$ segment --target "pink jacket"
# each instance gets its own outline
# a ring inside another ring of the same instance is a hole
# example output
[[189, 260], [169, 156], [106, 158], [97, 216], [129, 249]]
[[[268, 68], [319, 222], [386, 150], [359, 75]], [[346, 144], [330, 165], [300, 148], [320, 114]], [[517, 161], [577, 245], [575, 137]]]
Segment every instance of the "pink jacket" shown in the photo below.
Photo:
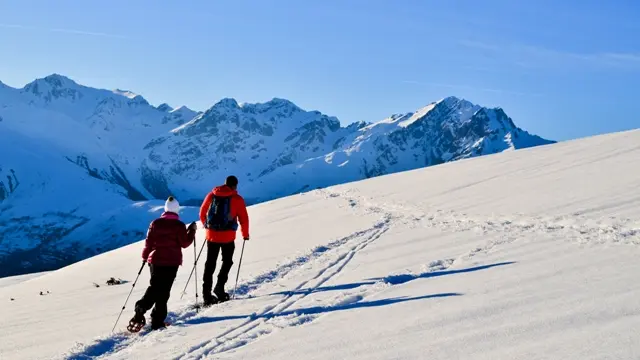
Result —
[[162, 266], [178, 266], [182, 265], [182, 248], [186, 248], [191, 245], [195, 238], [195, 231], [187, 230], [185, 225], [179, 218], [177, 214], [170, 212], [165, 212], [160, 217], [151, 223], [148, 230], [144, 248], [142, 252], [142, 258], [151, 264]]

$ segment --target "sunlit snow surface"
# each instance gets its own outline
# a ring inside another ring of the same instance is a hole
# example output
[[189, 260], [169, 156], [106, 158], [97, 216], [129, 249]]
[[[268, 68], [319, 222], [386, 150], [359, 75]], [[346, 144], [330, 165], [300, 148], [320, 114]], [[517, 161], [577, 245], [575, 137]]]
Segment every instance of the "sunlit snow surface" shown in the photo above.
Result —
[[[246, 244], [236, 300], [197, 312], [187, 309], [195, 300], [193, 279], [182, 301], [180, 297], [193, 263], [193, 248], [186, 249], [169, 304], [173, 325], [162, 331], [130, 335], [124, 330], [136, 300], [140, 298], [150, 278], [145, 268], [114, 334], [110, 332], [139, 268], [142, 243], [133, 244], [35, 278], [0, 288], [2, 311], [0, 354], [1, 359], [88, 358], [129, 359], [516, 359], [635, 359], [640, 357], [640, 260], [640, 131], [631, 131], [455, 162], [304, 193], [250, 207], [252, 239]], [[238, 244], [227, 290], [232, 291], [242, 243]], [[116, 287], [103, 285], [110, 276], [129, 281]], [[199, 248], [204, 238], [201, 231], [195, 245]], [[198, 275], [204, 272], [200, 261]]]

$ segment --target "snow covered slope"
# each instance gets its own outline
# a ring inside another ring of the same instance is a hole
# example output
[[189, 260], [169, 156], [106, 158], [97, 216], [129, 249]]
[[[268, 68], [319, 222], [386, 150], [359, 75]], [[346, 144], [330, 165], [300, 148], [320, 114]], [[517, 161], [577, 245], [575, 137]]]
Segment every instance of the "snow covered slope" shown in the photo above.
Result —
[[[114, 334], [110, 332], [140, 265], [141, 242], [118, 249], [20, 283], [0, 288], [0, 301], [4, 301], [0, 331], [0, 358], [15, 359], [227, 359], [582, 359], [636, 359], [640, 357], [640, 283], [636, 280], [640, 269], [640, 196], [636, 195], [640, 177], [640, 131], [636, 130], [449, 163], [303, 193], [250, 207], [252, 240], [246, 244], [236, 300], [195, 313], [187, 307], [194, 302], [193, 283], [189, 284], [184, 300], [179, 298], [193, 263], [193, 249], [185, 249], [184, 265], [179, 271], [169, 304], [172, 326], [162, 331], [135, 336], [122, 333], [136, 300], [142, 295], [150, 277], [145, 268]], [[114, 276], [131, 282], [124, 285], [93, 287]], [[234, 264], [230, 284], [232, 288], [237, 268]], [[234, 258], [238, 265], [240, 242]], [[202, 244], [201, 232], [196, 245]]]
[[167, 104], [152, 106], [141, 96], [128, 90], [101, 90], [81, 85], [66, 77], [54, 74], [16, 89], [0, 84], [0, 216], [0, 276], [53, 269], [138, 240], [152, 215], [137, 203], [174, 195], [185, 205], [198, 205], [207, 192], [231, 173], [239, 177], [247, 200], [256, 203], [316, 188], [482, 155], [552, 143], [517, 128], [501, 109], [489, 109], [452, 97], [431, 104], [413, 113], [397, 115], [373, 124], [356, 123], [343, 128], [337, 119], [315, 111], [306, 111], [287, 100], [277, 98], [262, 104], [239, 104], [233, 99], [223, 99], [205, 112], [196, 112], [183, 106], [175, 109]]

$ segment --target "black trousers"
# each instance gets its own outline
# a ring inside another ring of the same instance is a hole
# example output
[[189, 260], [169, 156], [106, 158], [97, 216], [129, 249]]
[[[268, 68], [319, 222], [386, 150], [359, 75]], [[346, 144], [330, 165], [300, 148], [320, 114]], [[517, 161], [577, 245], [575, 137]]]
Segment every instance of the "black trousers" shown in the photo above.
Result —
[[213, 275], [215, 271], [218, 254], [220, 251], [222, 254], [222, 265], [219, 272], [217, 282], [215, 289], [219, 291], [224, 291], [224, 286], [228, 279], [228, 275], [233, 263], [233, 256], [235, 248], [235, 242], [225, 243], [220, 243], [208, 242], [207, 247], [207, 256], [203, 279], [203, 299], [211, 298], [211, 294], [213, 278]]
[[143, 314], [154, 306], [154, 308], [151, 314], [152, 325], [162, 325], [167, 315], [167, 303], [170, 297], [170, 292], [178, 270], [178, 266], [159, 266], [151, 264], [150, 269], [151, 276], [150, 285], [147, 289], [144, 295], [135, 305], [135, 312]]

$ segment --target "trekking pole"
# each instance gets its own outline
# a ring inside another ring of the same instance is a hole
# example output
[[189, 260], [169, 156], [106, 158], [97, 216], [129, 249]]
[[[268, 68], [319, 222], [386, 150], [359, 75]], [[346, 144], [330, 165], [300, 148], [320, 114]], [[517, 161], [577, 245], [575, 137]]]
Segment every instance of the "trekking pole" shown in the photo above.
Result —
[[116, 321], [112, 330], [112, 332], [114, 331], [121, 316], [131, 295], [141, 273], [146, 263], [146, 260], [143, 260], [141, 267], [134, 282], [132, 286], [132, 288], [128, 296]]
[[243, 243], [240, 260], [239, 262], [235, 285], [232, 299], [235, 299], [235, 295], [236, 295], [238, 281], [239, 277], [240, 269], [242, 261], [245, 243], [246, 243], [246, 240], [244, 240]]
[[197, 274], [197, 262], [198, 258], [196, 255], [196, 241], [194, 237], [194, 248], [193, 246], [194, 252], [194, 269], [195, 275], [194, 279], [195, 291], [195, 305], [196, 313], [198, 310], [198, 293]]
[[[197, 263], [206, 243], [206, 241], [204, 241], [199, 253], [197, 256], [197, 257], [194, 262], [194, 267], [192, 270], [181, 295], [181, 299], [182, 299], [185, 293], [188, 286], [188, 284], [195, 270]], [[195, 239], [194, 241], [194, 257], [195, 255]]]

